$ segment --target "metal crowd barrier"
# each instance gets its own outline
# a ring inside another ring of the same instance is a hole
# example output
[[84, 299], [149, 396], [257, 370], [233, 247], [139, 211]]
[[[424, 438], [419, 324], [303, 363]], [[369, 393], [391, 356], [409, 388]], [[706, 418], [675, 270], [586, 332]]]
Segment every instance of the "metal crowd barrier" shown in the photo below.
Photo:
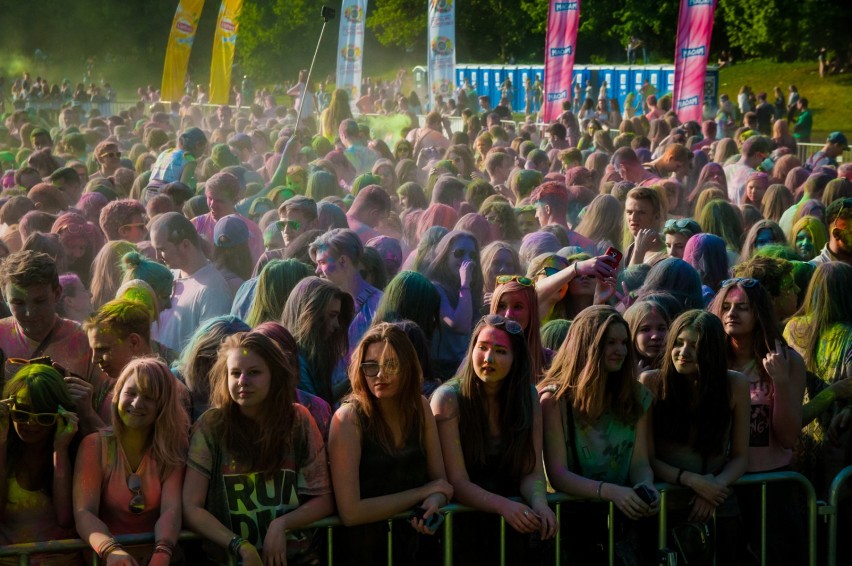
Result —
[[[797, 156], [802, 163], [805, 163], [808, 158], [815, 153], [823, 148], [825, 144], [823, 143], [803, 143], [799, 142], [797, 145]], [[837, 159], [839, 163], [852, 161], [852, 149], [846, 150]]]
[[842, 490], [852, 477], [852, 466], [848, 466], [842, 470], [833, 480], [829, 492], [829, 500], [824, 512], [829, 515], [827, 549], [828, 566], [837, 566], [838, 561], [837, 556], [838, 529], [839, 515], [839, 506]]
[[[817, 514], [817, 502], [814, 488], [804, 476], [792, 471], [744, 475], [735, 485], [759, 485], [761, 489], [761, 539], [760, 548], [761, 564], [765, 566], [767, 538], [766, 523], [767, 495], [767, 483], [790, 482], [797, 483], [806, 494], [807, 504], [808, 560], [810, 566], [817, 566], [816, 520]], [[81, 539], [72, 539], [10, 545], [0, 548], [0, 557], [18, 556], [18, 565], [25, 566], [29, 564], [29, 557], [34, 554], [72, 552], [90, 548]], [[832, 482], [829, 505], [821, 507], [821, 514], [829, 514], [829, 529], [828, 548], [829, 566], [836, 566], [837, 524], [838, 507], [841, 489], [852, 476], [852, 465], [842, 471]], [[460, 513], [475, 512], [472, 508], [451, 503], [440, 510], [445, 515], [444, 528], [443, 566], [452, 566], [454, 541], [453, 531], [454, 517]], [[668, 513], [666, 506], [669, 493], [686, 488], [665, 484], [656, 484], [661, 496], [660, 513], [658, 519], [658, 548], [662, 551], [667, 545], [667, 533]], [[334, 530], [343, 525], [338, 517], [329, 517], [309, 525], [304, 529], [325, 529], [328, 565], [332, 566], [334, 559], [333, 544]], [[613, 528], [615, 517], [615, 506], [611, 501], [608, 505], [608, 564], [615, 565], [615, 537]], [[557, 521], [561, 526], [562, 505], [586, 500], [560, 493], [548, 494], [548, 501], [555, 509]], [[397, 520], [408, 520], [408, 513], [402, 513], [388, 520], [387, 551], [387, 565], [393, 566], [393, 523]], [[117, 536], [119, 542], [128, 545], [153, 542], [153, 533]], [[506, 520], [500, 517], [500, 566], [506, 566], [506, 550], [505, 546]], [[554, 554], [556, 566], [562, 563], [561, 528], [556, 535]], [[180, 541], [201, 540], [200, 536], [184, 530], [180, 536]], [[95, 554], [93, 564], [100, 565], [98, 558]], [[229, 558], [229, 566], [234, 566], [234, 560]]]

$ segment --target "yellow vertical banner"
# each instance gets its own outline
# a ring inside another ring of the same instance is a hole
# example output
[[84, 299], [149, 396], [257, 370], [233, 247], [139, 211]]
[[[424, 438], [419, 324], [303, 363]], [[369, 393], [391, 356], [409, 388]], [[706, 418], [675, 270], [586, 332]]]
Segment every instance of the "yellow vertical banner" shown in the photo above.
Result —
[[242, 0], [223, 0], [219, 12], [214, 40], [210, 78], [210, 104], [228, 104], [232, 67], [238, 30], [237, 19], [240, 13], [242, 5]]
[[161, 99], [167, 101], [173, 101], [180, 100], [184, 93], [184, 87], [189, 59], [198, 24], [205, 0], [179, 0], [178, 5], [172, 25], [166, 51], [161, 90]]

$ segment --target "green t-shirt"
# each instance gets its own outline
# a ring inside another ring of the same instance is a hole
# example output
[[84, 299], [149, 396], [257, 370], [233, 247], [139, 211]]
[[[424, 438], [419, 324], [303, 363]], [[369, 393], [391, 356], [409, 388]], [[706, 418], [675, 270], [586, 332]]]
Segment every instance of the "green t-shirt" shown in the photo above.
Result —
[[[628, 424], [616, 419], [610, 411], [605, 412], [595, 423], [586, 423], [576, 411], [572, 411], [574, 422], [574, 439], [577, 455], [581, 467], [573, 466], [574, 471], [590, 479], [624, 486], [629, 484], [629, 472], [636, 436], [636, 424]], [[651, 405], [653, 397], [650, 391], [640, 383], [635, 382], [636, 392], [645, 413]], [[573, 454], [569, 444], [568, 448], [569, 458]]]

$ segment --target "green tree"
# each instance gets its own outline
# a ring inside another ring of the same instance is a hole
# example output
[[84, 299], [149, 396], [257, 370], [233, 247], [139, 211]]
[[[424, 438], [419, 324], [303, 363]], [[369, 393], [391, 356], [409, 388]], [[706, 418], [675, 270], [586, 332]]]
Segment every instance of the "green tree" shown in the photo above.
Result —
[[366, 26], [374, 32], [381, 45], [391, 47], [413, 48], [418, 41], [422, 41], [426, 37], [427, 21], [426, 1], [396, 0], [376, 0], [372, 11], [366, 21]]

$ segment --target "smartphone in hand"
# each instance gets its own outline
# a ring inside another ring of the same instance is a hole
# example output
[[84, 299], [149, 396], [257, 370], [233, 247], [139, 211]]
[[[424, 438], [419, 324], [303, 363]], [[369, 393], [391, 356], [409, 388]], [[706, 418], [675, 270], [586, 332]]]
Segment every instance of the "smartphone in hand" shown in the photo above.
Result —
[[[444, 520], [444, 516], [439, 512], [434, 512], [429, 518], [424, 521], [425, 527], [432, 532], [435, 532]], [[426, 511], [423, 507], [415, 507], [410, 516], [410, 519], [422, 519]]]
[[618, 268], [619, 265], [624, 255], [617, 249], [611, 246], [610, 245], [603, 255], [610, 259], [606, 260], [611, 264], [613, 268]]

